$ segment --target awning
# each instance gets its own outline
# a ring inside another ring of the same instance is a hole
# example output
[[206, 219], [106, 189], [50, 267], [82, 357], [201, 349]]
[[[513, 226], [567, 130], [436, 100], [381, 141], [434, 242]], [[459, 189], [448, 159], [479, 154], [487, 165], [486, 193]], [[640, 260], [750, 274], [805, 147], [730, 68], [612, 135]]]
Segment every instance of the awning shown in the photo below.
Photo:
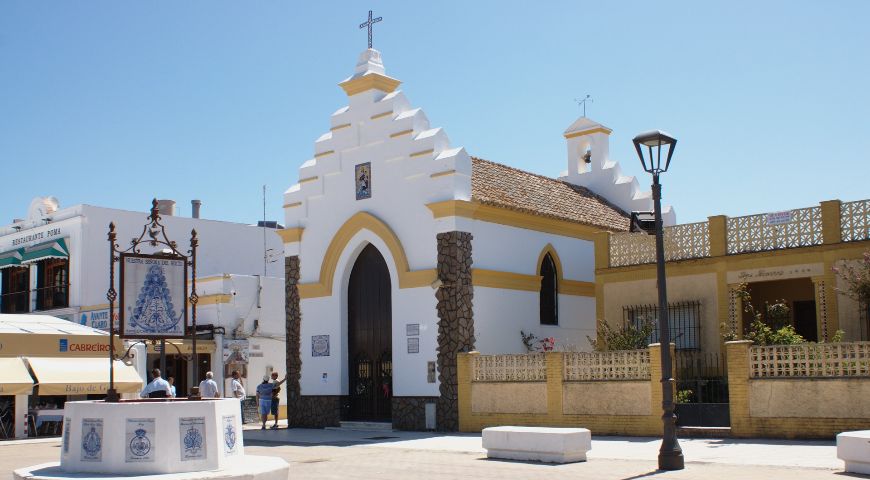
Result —
[[33, 381], [22, 358], [18, 357], [12, 357], [10, 358], [0, 358], [0, 395], [9, 395], [30, 394], [33, 386]]
[[[69, 395], [104, 394], [108, 391], [109, 375], [109, 366], [107, 358], [69, 358], [47, 357], [27, 357], [26, 359], [37, 380], [39, 395]], [[139, 393], [143, 387], [143, 382], [139, 375], [133, 367], [116, 360], [114, 364], [114, 387], [120, 393]]]
[[59, 239], [54, 241], [44, 243], [24, 248], [24, 252], [21, 261], [22, 264], [30, 263], [51, 258], [59, 258], [64, 259], [69, 257], [68, 250], [64, 239]]
[[23, 253], [23, 249], [19, 249], [11, 251], [0, 254], [0, 269], [11, 267], [15, 267], [20, 266], [22, 258]]

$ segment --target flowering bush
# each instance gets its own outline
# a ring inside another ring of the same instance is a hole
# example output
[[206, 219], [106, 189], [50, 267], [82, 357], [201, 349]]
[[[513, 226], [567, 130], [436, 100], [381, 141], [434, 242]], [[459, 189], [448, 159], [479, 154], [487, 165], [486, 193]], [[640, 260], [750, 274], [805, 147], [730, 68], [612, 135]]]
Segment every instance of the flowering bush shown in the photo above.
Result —
[[840, 267], [834, 267], [832, 270], [846, 283], [846, 288], [840, 289], [836, 289], [838, 292], [856, 300], [866, 305], [870, 304], [870, 252], [865, 252], [861, 261], [855, 267], [845, 263]]
[[538, 338], [535, 334], [530, 332], [527, 334], [521, 330], [521, 337], [523, 344], [528, 352], [544, 352], [553, 351], [557, 342], [554, 337]]

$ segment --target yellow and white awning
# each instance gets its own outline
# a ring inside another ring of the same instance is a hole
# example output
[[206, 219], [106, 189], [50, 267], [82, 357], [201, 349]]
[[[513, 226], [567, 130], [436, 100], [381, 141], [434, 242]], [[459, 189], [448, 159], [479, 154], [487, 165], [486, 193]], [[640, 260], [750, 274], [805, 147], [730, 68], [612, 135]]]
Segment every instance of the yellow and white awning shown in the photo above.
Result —
[[[70, 358], [48, 357], [27, 357], [26, 359], [37, 380], [38, 390], [39, 395], [72, 395], [103, 394], [107, 393], [109, 382], [109, 367], [108, 358]], [[116, 360], [114, 364], [114, 389], [120, 393], [137, 393], [141, 391], [144, 385], [142, 379], [133, 367]]]
[[0, 358], [0, 395], [10, 395], [29, 394], [32, 392], [33, 380], [28, 371], [23, 359], [19, 357], [12, 357], [8, 358]]

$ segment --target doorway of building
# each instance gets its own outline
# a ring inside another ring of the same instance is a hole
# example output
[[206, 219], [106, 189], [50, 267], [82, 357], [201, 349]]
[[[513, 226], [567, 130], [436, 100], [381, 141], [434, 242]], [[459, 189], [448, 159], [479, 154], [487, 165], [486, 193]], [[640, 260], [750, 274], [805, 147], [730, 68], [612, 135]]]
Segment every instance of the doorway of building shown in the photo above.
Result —
[[[202, 353], [198, 354], [198, 372], [195, 372], [196, 378], [190, 379], [188, 373], [188, 359], [181, 355], [177, 354], [171, 354], [167, 349], [166, 362], [166, 371], [162, 373], [164, 378], [173, 377], [177, 397], [184, 397], [188, 396], [191, 387], [198, 386], [200, 381], [205, 378], [205, 373], [210, 370], [210, 355], [206, 353]], [[154, 368], [160, 368], [160, 354], [148, 354], [147, 358], [149, 367], [148, 381], [150, 382], [150, 370]]]
[[806, 300], [802, 301], [793, 301], [795, 331], [808, 341], [815, 342], [818, 340], [818, 335], [816, 313], [816, 305], [814, 300]]
[[391, 421], [392, 375], [391, 347], [392, 343], [391, 284], [387, 264], [377, 248], [369, 244], [361, 252], [352, 269], [348, 289], [348, 331], [349, 399], [348, 420]]

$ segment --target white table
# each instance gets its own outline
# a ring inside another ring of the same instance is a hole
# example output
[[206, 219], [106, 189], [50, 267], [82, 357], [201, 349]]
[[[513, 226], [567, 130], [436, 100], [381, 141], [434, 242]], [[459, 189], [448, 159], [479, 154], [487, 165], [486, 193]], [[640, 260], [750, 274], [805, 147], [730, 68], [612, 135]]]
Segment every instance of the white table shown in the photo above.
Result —
[[44, 422], [62, 422], [64, 418], [65, 409], [35, 409], [29, 411], [35, 420], [35, 428], [38, 429]]

